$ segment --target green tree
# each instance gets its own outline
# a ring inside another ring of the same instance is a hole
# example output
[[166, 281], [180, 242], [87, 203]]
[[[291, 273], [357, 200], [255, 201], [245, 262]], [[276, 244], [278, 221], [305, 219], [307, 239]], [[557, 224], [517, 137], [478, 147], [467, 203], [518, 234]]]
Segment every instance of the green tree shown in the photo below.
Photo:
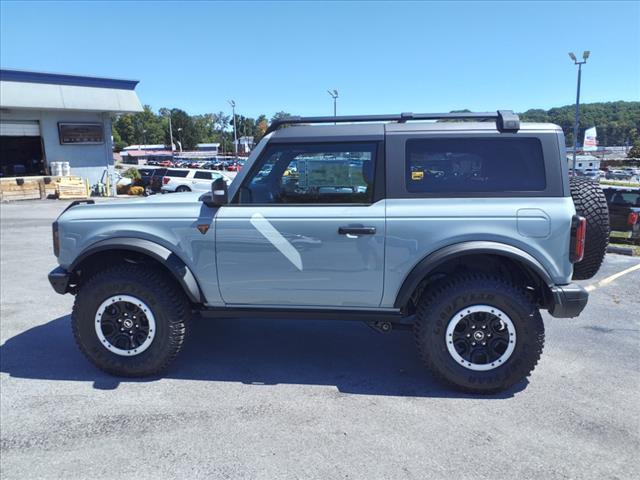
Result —
[[[180, 109], [175, 108], [171, 110], [171, 117], [174, 140], [181, 142], [182, 148], [184, 150], [194, 150], [199, 142], [199, 140], [193, 120], [186, 112]], [[165, 133], [168, 137], [168, 132]]]
[[254, 142], [257, 143], [260, 141], [265, 134], [268, 127], [268, 121], [265, 115], [260, 115], [255, 122], [255, 126], [253, 132]]
[[640, 139], [636, 139], [632, 147], [629, 151], [627, 155], [627, 158], [631, 158], [638, 159], [640, 158]]
[[112, 123], [113, 148], [113, 150], [117, 152], [120, 152], [123, 148], [127, 146], [127, 145], [122, 139], [119, 132]]

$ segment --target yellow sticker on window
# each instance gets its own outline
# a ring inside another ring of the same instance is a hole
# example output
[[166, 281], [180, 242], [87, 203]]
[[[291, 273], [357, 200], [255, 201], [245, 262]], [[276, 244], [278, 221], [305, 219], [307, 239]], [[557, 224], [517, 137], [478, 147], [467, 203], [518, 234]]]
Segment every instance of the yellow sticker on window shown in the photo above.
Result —
[[422, 171], [413, 171], [412, 170], [411, 175], [412, 180], [422, 180], [424, 177], [424, 172]]

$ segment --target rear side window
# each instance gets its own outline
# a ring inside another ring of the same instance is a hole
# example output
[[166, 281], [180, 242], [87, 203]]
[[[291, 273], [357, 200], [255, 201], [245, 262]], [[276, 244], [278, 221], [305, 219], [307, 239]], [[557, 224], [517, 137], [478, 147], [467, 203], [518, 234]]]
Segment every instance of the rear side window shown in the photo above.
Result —
[[205, 179], [209, 180], [212, 179], [212, 173], [210, 172], [195, 171], [194, 178], [199, 179]]
[[406, 146], [406, 187], [409, 192], [431, 194], [463, 194], [493, 192], [521, 192], [542, 191], [546, 189], [546, 180], [544, 160], [541, 142], [536, 138], [458, 138], [436, 138], [408, 140]]
[[188, 170], [173, 170], [169, 169], [165, 175], [165, 176], [172, 177], [186, 177], [189, 172]]

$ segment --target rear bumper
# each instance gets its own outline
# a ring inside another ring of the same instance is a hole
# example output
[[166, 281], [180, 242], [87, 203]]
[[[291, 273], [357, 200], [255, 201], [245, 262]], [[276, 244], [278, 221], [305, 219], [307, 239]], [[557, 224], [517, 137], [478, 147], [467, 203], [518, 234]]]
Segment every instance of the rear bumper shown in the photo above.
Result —
[[52, 287], [56, 292], [60, 294], [64, 294], [69, 291], [70, 273], [61, 267], [57, 267], [49, 273], [48, 278], [50, 283]]
[[549, 313], [556, 318], [568, 318], [577, 317], [585, 307], [588, 301], [589, 294], [583, 287], [577, 284], [569, 284], [561, 286], [557, 285], [551, 288], [552, 298], [551, 306], [549, 308]]

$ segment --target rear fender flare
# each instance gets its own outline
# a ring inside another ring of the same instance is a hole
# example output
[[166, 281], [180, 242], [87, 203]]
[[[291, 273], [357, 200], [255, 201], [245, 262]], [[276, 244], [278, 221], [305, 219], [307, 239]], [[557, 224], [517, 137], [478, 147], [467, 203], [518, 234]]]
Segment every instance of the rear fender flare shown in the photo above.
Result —
[[421, 281], [439, 266], [452, 259], [473, 254], [489, 254], [506, 257], [517, 261], [529, 268], [550, 289], [554, 284], [553, 280], [541, 263], [530, 254], [514, 246], [497, 242], [483, 241], [471, 241], [447, 246], [428, 255], [419, 262], [406, 277], [396, 297], [394, 308], [402, 308], [407, 305], [411, 297]]

